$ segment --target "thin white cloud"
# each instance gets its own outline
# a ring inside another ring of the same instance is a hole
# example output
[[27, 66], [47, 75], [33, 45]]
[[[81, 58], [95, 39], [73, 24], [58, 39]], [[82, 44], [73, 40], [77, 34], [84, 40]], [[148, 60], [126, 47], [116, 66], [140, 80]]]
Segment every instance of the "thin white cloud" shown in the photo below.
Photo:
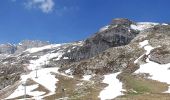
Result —
[[33, 9], [40, 9], [42, 12], [47, 13], [52, 12], [54, 10], [54, 6], [55, 4], [53, 0], [27, 0], [24, 5], [25, 5], [26, 8]]

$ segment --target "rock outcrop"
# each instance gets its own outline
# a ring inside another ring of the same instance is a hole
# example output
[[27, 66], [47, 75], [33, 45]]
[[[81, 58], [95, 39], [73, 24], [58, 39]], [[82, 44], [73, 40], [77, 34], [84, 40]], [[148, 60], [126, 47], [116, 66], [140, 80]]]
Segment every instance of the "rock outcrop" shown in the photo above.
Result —
[[139, 31], [131, 29], [130, 26], [133, 22], [127, 19], [123, 19], [119, 18], [121, 19], [114, 19], [107, 29], [100, 31], [96, 33], [92, 36], [85, 40], [84, 45], [82, 47], [78, 48], [76, 48], [70, 52], [66, 54], [65, 55], [76, 61], [80, 61], [81, 60], [90, 58], [96, 55], [109, 48], [113, 47], [122, 46], [128, 44], [139, 32]]

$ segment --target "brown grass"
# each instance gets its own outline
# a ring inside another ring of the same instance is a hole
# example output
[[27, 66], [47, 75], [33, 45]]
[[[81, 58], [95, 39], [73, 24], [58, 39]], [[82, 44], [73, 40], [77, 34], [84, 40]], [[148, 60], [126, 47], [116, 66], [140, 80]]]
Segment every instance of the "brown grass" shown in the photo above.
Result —
[[[99, 100], [98, 96], [100, 92], [104, 87], [103, 84], [99, 83], [95, 83], [93, 84], [92, 82], [88, 81], [83, 81], [79, 79], [65, 77], [65, 76], [58, 75], [55, 77], [59, 80], [57, 84], [56, 83], [57, 88], [56, 90], [56, 94], [43, 98], [46, 100], [52, 100], [56, 99], [61, 98], [65, 95], [65, 97], [66, 97], [70, 98], [67, 100]], [[64, 93], [62, 93], [62, 88], [66, 89], [65, 90]], [[75, 84], [80, 84], [78, 83], [82, 83], [82, 85], [78, 86]]]

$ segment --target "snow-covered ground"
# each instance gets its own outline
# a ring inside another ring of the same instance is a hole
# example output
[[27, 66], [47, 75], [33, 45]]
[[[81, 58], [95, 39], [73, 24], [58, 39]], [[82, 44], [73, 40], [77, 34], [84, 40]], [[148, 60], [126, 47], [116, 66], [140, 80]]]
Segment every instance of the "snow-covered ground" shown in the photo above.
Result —
[[58, 58], [54, 60], [56, 61], [61, 59], [59, 58], [61, 58], [63, 54], [62, 51], [58, 51], [57, 53], [49, 53], [42, 56], [40, 58], [36, 60], [32, 60], [30, 61], [30, 65], [28, 67], [29, 70], [35, 70], [37, 68], [41, 68], [42, 65], [48, 64], [50, 59], [54, 58]]
[[109, 85], [101, 91], [99, 95], [99, 98], [101, 98], [101, 100], [109, 100], [121, 95], [122, 95], [122, 91], [123, 91], [122, 87], [122, 83], [115, 77], [120, 73], [116, 73], [112, 74], [106, 75], [104, 77], [103, 83], [105, 83]]
[[28, 49], [23, 52], [25, 52], [34, 53], [45, 50], [46, 49], [50, 49], [58, 47], [62, 45], [63, 44], [50, 44], [52, 45], [48, 45], [41, 47], [37, 47]]
[[141, 48], [149, 44], [148, 40], [144, 40], [144, 41], [139, 43], [139, 44]]
[[159, 23], [147, 22], [138, 22], [136, 25], [134, 24], [131, 25], [131, 29], [142, 31], [143, 30], [154, 27], [155, 25], [159, 25]]
[[90, 75], [84, 75], [82, 80], [89, 81], [92, 76]]
[[[141, 65], [140, 64], [140, 69], [139, 69], [134, 73], [149, 73], [151, 75], [150, 79], [157, 80], [161, 82], [165, 82], [169, 84], [170, 84], [170, 79], [168, 78], [170, 75], [170, 70], [167, 68], [170, 68], [170, 64], [162, 64], [162, 65], [149, 60], [148, 58], [146, 61], [148, 63]], [[169, 94], [170, 92], [170, 87], [169, 89]]]
[[110, 25], [107, 25], [99, 29], [99, 32], [102, 32], [108, 29]]
[[[147, 58], [146, 61], [148, 63], [139, 66], [141, 67], [136, 71], [134, 72], [137, 73], [149, 73], [151, 75], [150, 79], [157, 80], [161, 82], [165, 82], [169, 84], [170, 84], [170, 79], [166, 77], [170, 76], [170, 70], [167, 68], [170, 68], [170, 63], [168, 64], [159, 64], [155, 62], [149, 60], [149, 58]], [[153, 47], [148, 44], [148, 40], [146, 40], [140, 43], [140, 44], [146, 51], [146, 55], [149, 55], [150, 51], [155, 48], [153, 48]], [[170, 86], [168, 91], [165, 91], [169, 93], [170, 93]]]
[[[39, 85], [38, 84], [34, 84], [36, 85], [26, 86], [26, 91], [27, 95], [33, 96], [33, 97], [38, 99], [38, 96], [40, 96], [44, 94], [45, 94], [45, 92], [39, 91], [32, 91], [37, 88], [38, 88]], [[16, 91], [7, 98], [5, 99], [9, 99], [14, 98], [21, 96], [24, 96], [25, 92], [25, 88], [24, 90], [25, 87], [22, 85], [21, 85], [15, 90]]]
[[[43, 86], [50, 91], [50, 93], [44, 96], [40, 96], [45, 93], [41, 91], [31, 91], [33, 90], [39, 87], [38, 86], [37, 84], [35, 88], [35, 85], [30, 86], [26, 86], [26, 94], [27, 94], [34, 97], [34, 98], [37, 97], [42, 98], [48, 95], [51, 95], [55, 93], [56, 85], [56, 84], [58, 80], [58, 79], [55, 78], [55, 75], [52, 75], [51, 72], [58, 73], [59, 73], [58, 70], [58, 68], [44, 68], [37, 71], [37, 78], [36, 77], [36, 72], [34, 71], [33, 71], [26, 75], [22, 75], [21, 78], [21, 83], [25, 83], [25, 82], [27, 79], [31, 79], [35, 81], [36, 83], [41, 85]], [[23, 86], [22, 84], [18, 87], [19, 88], [15, 90], [14, 93], [11, 94], [8, 98], [8, 99], [11, 98], [18, 97], [24, 95], [24, 91]]]
[[[73, 76], [69, 76], [64, 74], [65, 73], [61, 73], [58, 71], [58, 67], [52, 68], [42, 68], [43, 65], [48, 64], [50, 59], [55, 58], [57, 59], [55, 60], [60, 60], [63, 54], [62, 50], [60, 50], [56, 53], [48, 53], [44, 55], [39, 57], [39, 58], [35, 60], [31, 60], [29, 66], [27, 68], [32, 71], [28, 74], [24, 75], [21, 76], [21, 83], [24, 83], [29, 79], [31, 79], [36, 82], [36, 85], [26, 86], [26, 94], [32, 96], [33, 96], [34, 100], [36, 98], [40, 99], [39, 100], [47, 96], [54, 94], [57, 87], [56, 88], [56, 84], [58, 80], [59, 79], [56, 79], [55, 75], [51, 73], [57, 73], [64, 76], [73, 78]], [[17, 97], [22, 96], [24, 95], [24, 91], [23, 86], [22, 84], [8, 97], [7, 97], [8, 99]], [[49, 48], [51, 48], [51, 44], [50, 46], [41, 47], [37, 48], [33, 48], [26, 51], [29, 51], [31, 53], [36, 52]], [[49, 93], [45, 95], [44, 96], [45, 92], [41, 91], [31, 91], [39, 87], [39, 85], [41, 85], [46, 88], [49, 92]], [[53, 47], [56, 47], [60, 45], [58, 45], [53, 45]]]
[[153, 48], [154, 50], [154, 48], [149, 45], [147, 44], [149, 44], [148, 40], [144, 40], [144, 41], [139, 43], [140, 47], [140, 48], [144, 48], [146, 51], [146, 53], [142, 55], [137, 59], [133, 62], [136, 63], [146, 54], [147, 56]]

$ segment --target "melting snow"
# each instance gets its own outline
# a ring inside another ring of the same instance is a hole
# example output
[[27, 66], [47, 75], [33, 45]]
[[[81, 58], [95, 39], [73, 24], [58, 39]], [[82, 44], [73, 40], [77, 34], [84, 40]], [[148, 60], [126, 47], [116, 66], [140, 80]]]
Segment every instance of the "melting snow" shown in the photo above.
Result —
[[61, 46], [61, 44], [53, 44], [49, 45], [41, 47], [31, 48], [24, 51], [27, 52], [34, 53], [45, 50], [46, 49], [50, 49], [55, 48]]
[[63, 59], [70, 59], [68, 57], [64, 57]]
[[155, 25], [159, 25], [159, 23], [147, 22], [139, 22], [135, 25], [136, 24], [131, 24], [131, 29], [142, 31], [143, 30], [154, 27]]
[[99, 28], [99, 32], [100, 32], [104, 31], [108, 29], [110, 25], [107, 25], [105, 26], [100, 29]]
[[[26, 75], [22, 75], [21, 78], [21, 82], [23, 83], [27, 82], [25, 81], [30, 78], [30, 79], [34, 80], [37, 84], [37, 85], [27, 86], [26, 87], [26, 94], [30, 95], [34, 97], [40, 97], [38, 98], [42, 97], [41, 98], [45, 97], [40, 95], [46, 94], [43, 92], [35, 91], [31, 91], [33, 90], [39, 87], [38, 86], [38, 84], [40, 84], [49, 90], [51, 92], [47, 95], [51, 95], [55, 93], [56, 86], [55, 84], [57, 83], [58, 79], [55, 78], [55, 75], [52, 75], [51, 72], [58, 73], [58, 68], [43, 68], [45, 69], [41, 69], [37, 71], [38, 78], [34, 78], [36, 77], [36, 73], [37, 72], [33, 71]], [[15, 90], [14, 93], [13, 93], [7, 98], [12, 98], [24, 95], [24, 90], [22, 85], [21, 84], [18, 88], [18, 89]], [[49, 83], [48, 81], [49, 79]]]
[[[36, 91], [32, 91], [37, 88], [38, 88], [38, 84], [34, 84], [36, 85], [26, 86], [26, 91], [27, 95], [34, 96], [34, 97], [39, 96], [45, 94], [45, 92]], [[24, 92], [25, 90], [23, 85], [21, 85], [15, 90], [16, 91], [7, 98], [5, 99], [10, 99], [15, 98], [21, 96], [22, 96], [26, 93]]]
[[145, 46], [144, 48], [147, 52], [146, 53], [147, 56], [153, 48], [154, 49], [153, 47], [149, 46]]
[[161, 24], [165, 26], [169, 24], [163, 23]]
[[[147, 58], [146, 61], [148, 63], [139, 66], [141, 67], [136, 71], [134, 72], [137, 73], [149, 73], [151, 75], [150, 79], [157, 80], [161, 82], [165, 82], [169, 84], [170, 84], [170, 79], [166, 77], [170, 76], [170, 70], [168, 68], [170, 67], [170, 63], [168, 64], [159, 64], [155, 62], [149, 60], [149, 58]], [[142, 42], [140, 44], [145, 44], [144, 48], [147, 52], [146, 53], [147, 56], [153, 48], [152, 46], [151, 48], [151, 46], [147, 44], [147, 45], [144, 43], [146, 43], [146, 39], [145, 42]], [[170, 93], [170, 86], [168, 91], [165, 92]]]
[[[161, 64], [163, 65], [150, 61], [148, 57], [146, 61], [148, 62], [146, 64], [140, 65], [140, 69], [139, 69], [134, 73], [149, 73], [151, 75], [150, 79], [157, 80], [161, 82], [165, 82], [169, 84], [170, 84], [170, 79], [167, 77], [170, 76], [170, 70], [167, 69], [170, 67], [170, 64]], [[170, 93], [170, 91], [168, 91], [166, 92]], [[170, 88], [168, 89], [170, 90]]]
[[153, 22], [139, 22], [136, 24], [141, 25], [159, 25], [159, 23]]
[[149, 54], [152, 49], [155, 49], [149, 45], [147, 44], [149, 44], [148, 40], [144, 40], [144, 41], [139, 43], [140, 47], [145, 49], [146, 51], [147, 52], [134, 61], [134, 63], [137, 63], [139, 60], [140, 59], [146, 54], [146, 55], [150, 55]]
[[84, 75], [82, 80], [84, 80], [89, 81], [92, 76], [90, 75]]
[[[29, 78], [34, 80], [35, 82], [39, 83], [45, 87], [52, 92], [55, 92], [55, 88], [56, 86], [55, 85], [58, 80], [58, 79], [55, 78], [55, 75], [52, 75], [51, 72], [58, 73], [58, 68], [44, 68], [37, 71], [38, 78], [34, 78], [36, 77], [36, 72], [34, 71], [33, 70], [30, 74], [21, 76], [22, 80], [24, 80], [24, 81]], [[50, 78], [50, 82], [47, 82], [47, 80], [49, 80]]]
[[[55, 93], [56, 85], [56, 84], [58, 80], [58, 79], [55, 78], [55, 75], [51, 74], [53, 73], [51, 72], [60, 74], [64, 76], [71, 77], [72, 79], [72, 76], [64, 75], [66, 74], [60, 73], [58, 72], [58, 68], [45, 68], [38, 70], [37, 73], [38, 78], [34, 78], [36, 77], [36, 73], [37, 72], [33, 71], [26, 75], [22, 75], [21, 78], [21, 82], [24, 83], [25, 83], [26, 80], [30, 78], [30, 79], [34, 80], [37, 84], [40, 84], [50, 91], [50, 93], [46, 95], [42, 96], [40, 96], [44, 94], [44, 92], [35, 91], [31, 92], [28, 92], [34, 90], [35, 88], [28, 90], [27, 91], [26, 93], [29, 95], [34, 96], [33, 98], [37, 98], [37, 97], [42, 99], [44, 97], [51, 95]], [[23, 94], [23, 92], [24, 94], [23, 89], [20, 88], [24, 87], [21, 85], [18, 87], [19, 89], [15, 90], [14, 93], [10, 94], [13, 95], [8, 97], [9, 98], [13, 98], [13, 96], [18, 97], [18, 96], [22, 96]], [[29, 89], [29, 86], [26, 87]], [[21, 92], [22, 94], [20, 94]], [[17, 94], [19, 95], [16, 95]]]
[[[30, 96], [34, 96], [34, 98], [38, 96], [39, 98], [43, 98], [43, 97], [51, 95], [55, 93], [56, 85], [56, 84], [58, 80], [58, 79], [55, 78], [55, 75], [52, 74], [52, 72], [54, 73], [58, 73], [62, 75], [67, 76], [67, 75], [58, 72], [58, 68], [41, 68], [41, 66], [49, 63], [49, 60], [56, 57], [57, 59], [55, 60], [60, 60], [63, 54], [63, 52], [61, 51], [56, 52], [58, 53], [50, 53], [39, 57], [39, 59], [33, 60], [30, 61], [30, 65], [28, 67], [31, 71], [30, 73], [26, 75], [22, 75], [21, 78], [21, 82], [24, 83], [25, 83], [27, 79], [31, 79], [35, 81], [36, 83], [41, 85], [43, 86], [50, 91], [50, 93], [44, 96], [41, 96], [42, 94], [43, 93], [38, 91], [34, 92], [29, 92], [36, 88], [30, 88], [30, 89], [31, 90], [27, 90], [27, 94], [32, 95]], [[11, 94], [12, 96], [15, 95], [15, 97], [19, 97], [17, 96], [20, 95], [24, 95], [19, 93], [21, 92], [24, 93], [22, 89], [19, 88], [24, 87], [21, 85], [18, 87], [19, 89], [15, 90], [14, 93]], [[35, 52], [36, 51], [42, 50], [42, 48], [40, 47], [41, 49], [37, 49], [35, 50], [31, 49]], [[35, 69], [37, 69], [37, 77], [39, 78], [34, 78], [36, 77], [36, 73]], [[73, 76], [69, 76], [67, 77], [71, 77]], [[27, 85], [28, 89], [29, 89], [29, 85], [28, 87]], [[12, 97], [10, 96], [9, 96], [10, 98]], [[19, 94], [17, 95], [15, 94]]]
[[21, 43], [17, 44], [21, 46], [23, 44]]
[[72, 51], [70, 50], [67, 51], [68, 53]]
[[[27, 79], [31, 79], [37, 83], [37, 85], [27, 86], [26, 87], [27, 91], [26, 92], [27, 94], [33, 96], [32, 100], [33, 99], [40, 100], [44, 97], [54, 94], [56, 89], [56, 84], [58, 80], [52, 73], [57, 73], [64, 76], [68, 77], [73, 78], [73, 76], [64, 74], [59, 72], [57, 67], [53, 68], [42, 68], [42, 66], [49, 63], [49, 60], [55, 58], [55, 60], [60, 60], [63, 54], [64, 54], [63, 50], [60, 50], [58, 49], [60, 49], [59, 46], [61, 46], [61, 44], [52, 44], [53, 45], [49, 45], [41, 47], [27, 49], [25, 52], [28, 52], [33, 53], [41, 51], [46, 49], [50, 49], [58, 47], [57, 49], [59, 51], [56, 53], [52, 53], [52, 52], [39, 57], [38, 59], [34, 60], [30, 60], [30, 63], [28, 67], [27, 68], [32, 71], [28, 74], [24, 75], [21, 76], [21, 83], [25, 83]], [[24, 94], [24, 90], [22, 85], [19, 85], [18, 89], [17, 89], [7, 98], [12, 98], [25, 95]], [[31, 91], [39, 87], [39, 85], [41, 85], [45, 87], [45, 88], [49, 90], [49, 93], [45, 95], [44, 95], [45, 93], [44, 92], [36, 91]], [[83, 41], [79, 41], [79, 42], [72, 43], [69, 45], [77, 45], [73, 47], [75, 48], [77, 46], [82, 46], [84, 42]], [[71, 71], [70, 69], [65, 72], [68, 73]], [[68, 57], [64, 57], [64, 59], [69, 59]], [[36, 71], [37, 73], [37, 78], [35, 78], [36, 76]], [[67, 48], [67, 44], [66, 46], [63, 48]]]
[[144, 46], [148, 45], [148, 40], [144, 40], [144, 41], [139, 43], [140, 47], [144, 47]]
[[64, 72], [67, 74], [71, 72], [71, 69], [69, 69]]
[[62, 52], [58, 52], [56, 53], [50, 53], [42, 56], [38, 59], [36, 60], [32, 60], [30, 61], [30, 65], [28, 67], [29, 70], [35, 70], [38, 66], [38, 68], [42, 66], [43, 65], [48, 64], [50, 59], [57, 57], [58, 58], [54, 60], [57, 60], [55, 61], [60, 60], [61, 56], [62, 58], [63, 53]]
[[122, 92], [120, 91], [124, 90], [122, 88], [122, 83], [115, 77], [120, 73], [116, 73], [112, 74], [106, 75], [104, 77], [103, 83], [109, 84], [108, 85], [105, 89], [100, 92], [99, 97], [102, 99], [100, 100], [105, 100], [112, 99], [120, 95], [122, 95]]

